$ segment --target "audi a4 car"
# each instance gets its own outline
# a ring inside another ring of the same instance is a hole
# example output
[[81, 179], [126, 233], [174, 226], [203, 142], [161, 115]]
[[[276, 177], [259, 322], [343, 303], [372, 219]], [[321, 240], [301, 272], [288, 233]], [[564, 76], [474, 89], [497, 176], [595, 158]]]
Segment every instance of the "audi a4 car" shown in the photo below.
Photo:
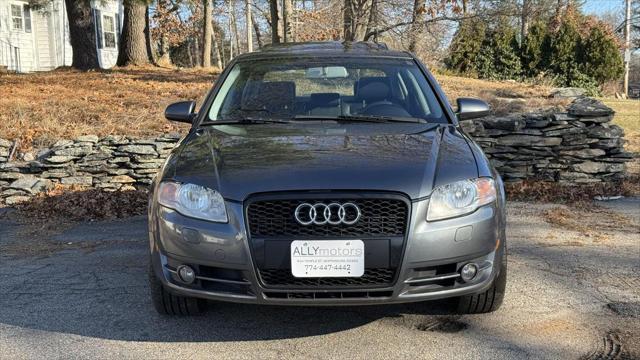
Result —
[[196, 113], [195, 101], [174, 103], [165, 110], [166, 119], [192, 124], [190, 130], [171, 153], [152, 184], [148, 212], [149, 220], [151, 297], [158, 313], [184, 315], [200, 313], [206, 300], [285, 305], [357, 305], [417, 302], [447, 298], [459, 313], [482, 313], [497, 310], [503, 301], [506, 279], [505, 198], [502, 181], [479, 147], [462, 130], [458, 121], [488, 115], [490, 107], [481, 100], [461, 98], [455, 112], [432, 75], [411, 53], [390, 50], [382, 44], [329, 42], [279, 45], [236, 57], [224, 70]]

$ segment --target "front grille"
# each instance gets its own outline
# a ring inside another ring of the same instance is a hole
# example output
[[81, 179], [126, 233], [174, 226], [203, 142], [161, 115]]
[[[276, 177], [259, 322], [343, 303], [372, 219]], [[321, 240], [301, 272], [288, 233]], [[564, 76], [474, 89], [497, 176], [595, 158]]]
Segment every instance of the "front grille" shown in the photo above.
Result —
[[395, 269], [383, 268], [370, 268], [365, 270], [363, 276], [355, 278], [343, 277], [307, 278], [297, 278], [292, 275], [290, 269], [259, 269], [259, 273], [262, 281], [266, 286], [284, 286], [307, 287], [341, 287], [364, 286], [373, 286], [392, 285], [395, 274]]
[[[326, 200], [318, 199], [305, 200], [295, 199], [261, 200], [250, 203], [248, 207], [247, 214], [250, 233], [252, 237], [274, 237], [289, 236], [314, 238], [339, 237], [366, 237], [389, 236], [403, 236], [405, 232], [408, 214], [408, 206], [405, 201], [395, 198], [388, 198], [356, 199], [343, 198]], [[350, 202], [355, 204], [361, 209], [361, 218], [354, 225], [333, 225], [329, 224], [321, 225], [302, 225], [297, 222], [294, 216], [294, 212], [297, 206], [305, 202], [313, 204], [318, 203], [328, 204], [332, 202], [346, 203]]]
[[374, 299], [391, 297], [393, 293], [392, 291], [385, 291], [351, 292], [342, 292], [338, 291], [334, 292], [329, 292], [323, 291], [321, 292], [265, 292], [263, 293], [266, 298], [273, 299]]

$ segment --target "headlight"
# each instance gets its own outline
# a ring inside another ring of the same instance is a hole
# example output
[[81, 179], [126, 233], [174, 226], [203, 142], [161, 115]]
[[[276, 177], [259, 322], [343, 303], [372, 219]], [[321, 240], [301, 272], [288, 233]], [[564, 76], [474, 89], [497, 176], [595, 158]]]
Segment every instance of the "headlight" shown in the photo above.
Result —
[[496, 200], [496, 191], [493, 179], [489, 178], [476, 178], [478, 179], [464, 180], [438, 187], [433, 192], [430, 199], [427, 215], [427, 220], [431, 221], [445, 219], [470, 213], [474, 211], [479, 207], [490, 203]]
[[164, 206], [175, 210], [183, 215], [200, 219], [216, 222], [228, 222], [224, 199], [217, 191], [208, 188], [193, 184], [183, 184], [172, 182], [164, 182], [160, 184], [158, 191], [158, 202]]

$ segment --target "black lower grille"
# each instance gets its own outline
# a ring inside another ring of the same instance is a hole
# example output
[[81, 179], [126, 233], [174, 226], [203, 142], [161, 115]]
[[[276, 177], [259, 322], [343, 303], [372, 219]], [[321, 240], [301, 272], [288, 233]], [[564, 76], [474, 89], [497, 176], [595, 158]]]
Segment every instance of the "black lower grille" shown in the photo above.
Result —
[[393, 293], [392, 291], [379, 291], [357, 292], [327, 292], [323, 291], [321, 292], [264, 292], [265, 297], [272, 299], [373, 299], [391, 297]]
[[[403, 236], [408, 218], [408, 206], [407, 202], [397, 197], [384, 197], [378, 198], [350, 198], [346, 197], [334, 198], [310, 198], [255, 200], [248, 205], [247, 214], [250, 233], [252, 237], [272, 237], [293, 236], [297, 238], [356, 237], [387, 236]], [[320, 203], [324, 204], [337, 203], [341, 204], [350, 203], [357, 205], [361, 212], [361, 217], [355, 224], [349, 225], [342, 224], [338, 225], [325, 224], [321, 225], [302, 225], [296, 221], [294, 214], [297, 207], [304, 203], [315, 204]]]
[[370, 268], [365, 270], [363, 276], [355, 278], [345, 277], [304, 278], [297, 278], [292, 275], [290, 269], [259, 269], [259, 273], [263, 283], [267, 286], [284, 286], [307, 287], [340, 287], [375, 286], [392, 285], [395, 274], [395, 269], [381, 268]]

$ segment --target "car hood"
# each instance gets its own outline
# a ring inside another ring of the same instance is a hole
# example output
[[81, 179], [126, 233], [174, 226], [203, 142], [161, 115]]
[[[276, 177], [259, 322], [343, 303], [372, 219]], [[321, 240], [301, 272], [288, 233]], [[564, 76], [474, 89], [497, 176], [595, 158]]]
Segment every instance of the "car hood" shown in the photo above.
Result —
[[217, 126], [200, 129], [186, 138], [169, 161], [164, 175], [178, 181], [194, 183], [216, 189], [228, 200], [242, 201], [252, 194], [279, 191], [390, 191], [403, 193], [414, 199], [428, 196], [435, 186], [458, 180], [477, 177], [478, 173], [476, 162], [465, 138], [455, 127], [446, 125], [416, 124], [393, 124], [341, 126], [334, 128], [307, 125], [289, 126], [273, 125]]

